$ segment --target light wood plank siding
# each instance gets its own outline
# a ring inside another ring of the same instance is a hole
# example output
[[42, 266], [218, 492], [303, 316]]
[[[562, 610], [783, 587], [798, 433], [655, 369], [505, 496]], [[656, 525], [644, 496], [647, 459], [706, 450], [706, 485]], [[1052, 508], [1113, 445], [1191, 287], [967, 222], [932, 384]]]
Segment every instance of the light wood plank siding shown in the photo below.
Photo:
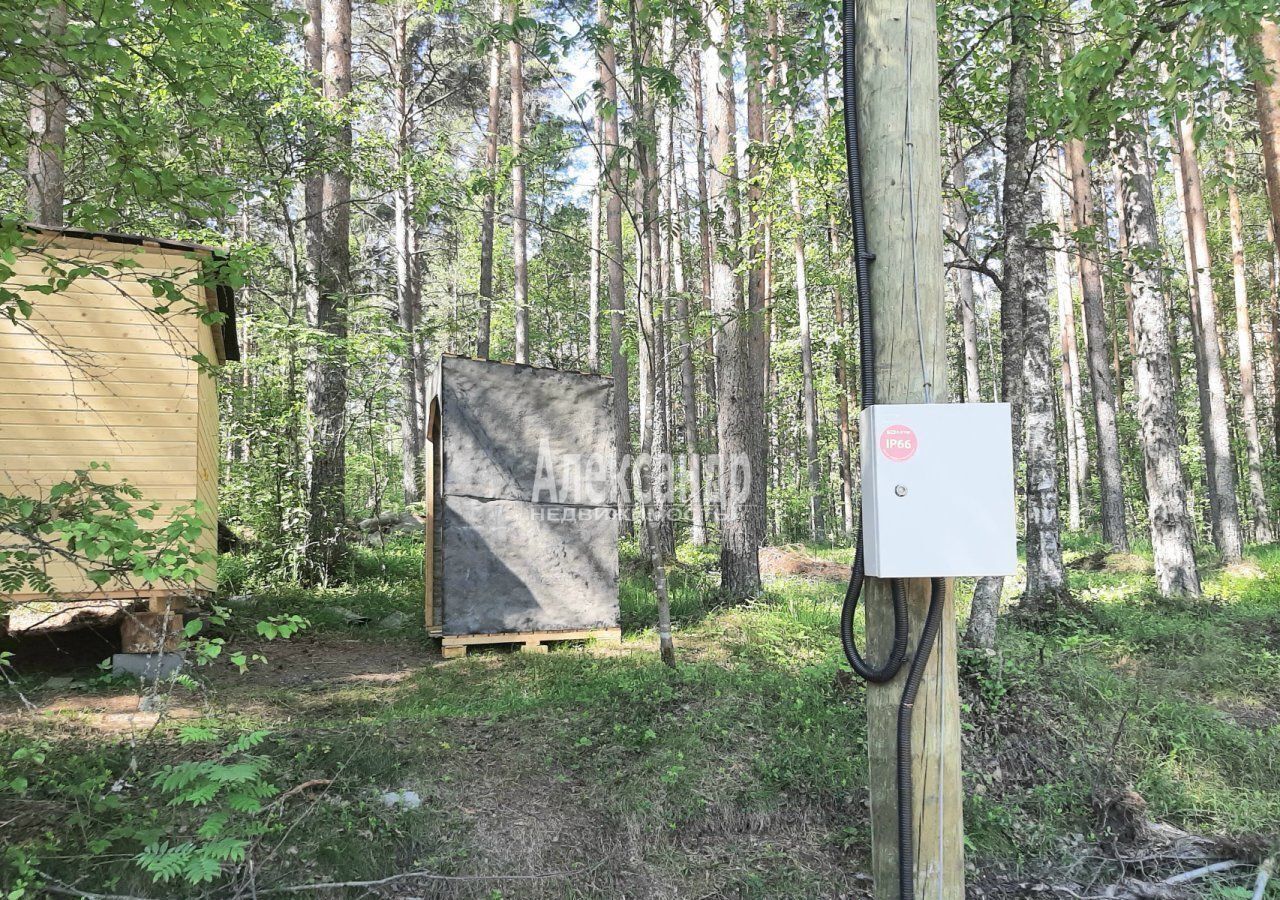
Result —
[[[197, 354], [216, 362], [218, 354], [211, 328], [199, 320], [196, 309], [217, 308], [210, 291], [192, 283], [201, 263], [192, 254], [69, 237], [44, 238], [38, 251], [20, 256], [6, 288], [49, 284], [51, 259], [59, 266], [90, 261], [107, 271], [79, 277], [63, 290], [50, 294], [25, 292], [34, 308], [31, 318], [12, 323], [0, 317], [0, 493], [37, 494], [93, 461], [110, 464], [111, 470], [94, 476], [105, 484], [126, 479], [140, 489], [146, 501], [160, 503], [157, 526], [177, 509], [200, 505], [203, 549], [216, 550], [218, 447], [218, 408], [215, 379], [193, 360]], [[97, 593], [77, 569], [55, 560], [48, 567], [60, 595]], [[156, 297], [146, 280], [160, 277], [182, 286], [182, 300], [175, 302]], [[196, 587], [211, 591], [216, 585], [215, 563], [208, 564]], [[108, 584], [106, 590], [122, 590], [124, 585]]]

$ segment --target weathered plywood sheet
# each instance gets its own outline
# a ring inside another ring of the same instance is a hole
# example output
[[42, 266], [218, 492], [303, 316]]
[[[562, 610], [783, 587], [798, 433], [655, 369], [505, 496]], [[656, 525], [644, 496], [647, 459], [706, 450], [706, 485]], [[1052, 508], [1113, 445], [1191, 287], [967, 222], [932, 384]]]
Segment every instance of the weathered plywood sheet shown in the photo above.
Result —
[[[447, 357], [442, 360], [440, 392], [444, 447], [444, 494], [533, 501], [535, 485], [543, 488], [538, 499], [578, 505], [610, 505], [610, 471], [615, 464], [614, 427], [611, 414], [612, 379], [595, 376]], [[554, 480], [555, 494], [548, 493], [549, 476]]]
[[436, 378], [439, 407], [441, 465], [433, 468], [439, 481], [435, 515], [440, 519], [439, 596], [430, 600], [432, 611], [442, 608], [441, 627], [445, 635], [519, 633], [610, 628], [618, 625], [617, 515], [612, 492], [615, 448], [611, 378], [448, 357], [442, 360]]
[[588, 509], [454, 496], [446, 498], [444, 521], [445, 542], [443, 558], [442, 589], [445, 611], [442, 631], [448, 635], [603, 628], [617, 626], [619, 614], [617, 591], [618, 568], [616, 511], [612, 508]]

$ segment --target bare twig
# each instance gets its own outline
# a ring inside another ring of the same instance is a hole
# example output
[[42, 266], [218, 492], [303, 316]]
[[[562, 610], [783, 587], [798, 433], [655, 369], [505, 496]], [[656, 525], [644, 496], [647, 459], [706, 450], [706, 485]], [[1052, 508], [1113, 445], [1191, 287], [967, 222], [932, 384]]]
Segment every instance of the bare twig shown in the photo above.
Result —
[[1275, 872], [1277, 865], [1280, 861], [1280, 851], [1266, 858], [1259, 867], [1251, 900], [1261, 900], [1265, 894], [1270, 878]]
[[300, 893], [350, 888], [373, 888], [404, 880], [415, 879], [449, 882], [516, 881], [528, 881], [569, 877], [583, 874], [590, 871], [590, 867], [578, 870], [543, 873], [496, 875], [468, 875], [452, 876], [423, 871], [401, 873], [374, 880], [316, 883], [275, 888], [258, 892], [262, 894]]
[[333, 783], [333, 779], [311, 779], [295, 786], [282, 794], [275, 802], [278, 804], [282, 804], [288, 799], [310, 788], [323, 786], [327, 787]]
[[1174, 885], [1187, 883], [1204, 876], [1229, 870], [1246, 864], [1240, 860], [1227, 860], [1208, 865], [1173, 876], [1164, 880], [1164, 885]]
[[84, 891], [58, 881], [47, 874], [37, 870], [39, 875], [47, 881], [42, 888], [48, 892], [64, 896], [80, 897], [84, 900], [149, 900], [149, 898], [138, 897], [131, 895], [103, 894]]

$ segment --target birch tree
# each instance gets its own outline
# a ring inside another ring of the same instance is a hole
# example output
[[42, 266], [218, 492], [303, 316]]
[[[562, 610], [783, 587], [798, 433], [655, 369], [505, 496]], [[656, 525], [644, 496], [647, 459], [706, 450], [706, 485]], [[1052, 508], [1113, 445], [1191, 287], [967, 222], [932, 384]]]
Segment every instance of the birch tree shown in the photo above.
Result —
[[67, 8], [64, 0], [58, 0], [46, 9], [42, 22], [37, 22], [44, 44], [43, 77], [38, 85], [32, 88], [27, 111], [28, 151], [26, 174], [26, 214], [31, 221], [56, 227], [64, 225], [66, 128], [67, 124], [68, 102], [64, 81], [67, 76], [67, 67], [63, 62], [60, 41], [64, 38], [67, 24]]
[[1118, 128], [1116, 154], [1123, 192], [1117, 202], [1123, 206], [1129, 257], [1125, 274], [1133, 286], [1133, 319], [1136, 339], [1135, 388], [1148, 496], [1148, 515], [1157, 582], [1162, 596], [1200, 595], [1200, 582], [1194, 552], [1194, 536], [1180, 457], [1175, 385], [1165, 302], [1160, 285], [1161, 253], [1154, 196], [1140, 143], [1146, 138], [1131, 121]]

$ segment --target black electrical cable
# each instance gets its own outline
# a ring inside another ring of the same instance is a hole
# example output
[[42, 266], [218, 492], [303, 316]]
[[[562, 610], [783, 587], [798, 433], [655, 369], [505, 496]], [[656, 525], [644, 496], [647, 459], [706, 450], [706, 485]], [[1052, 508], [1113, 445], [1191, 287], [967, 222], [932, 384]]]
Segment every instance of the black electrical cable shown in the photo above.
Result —
[[[842, 50], [844, 115], [848, 191], [850, 203], [859, 323], [861, 402], [863, 408], [876, 402], [875, 348], [870, 283], [870, 264], [876, 257], [868, 248], [863, 198], [858, 121], [854, 0], [842, 0]], [[912, 718], [919, 687], [940, 627], [945, 595], [945, 579], [935, 578], [931, 580], [931, 598], [916, 653], [909, 668], [898, 711], [897, 734], [897, 791], [899, 886], [900, 900], [914, 900], [914, 841], [912, 763]], [[858, 675], [871, 683], [886, 683], [899, 674], [907, 651], [909, 626], [905, 582], [900, 578], [891, 581], [894, 628], [893, 648], [884, 664], [876, 668], [860, 655], [853, 636], [853, 622], [865, 578], [862, 532], [859, 528], [854, 564], [841, 612], [840, 635], [845, 657]]]

